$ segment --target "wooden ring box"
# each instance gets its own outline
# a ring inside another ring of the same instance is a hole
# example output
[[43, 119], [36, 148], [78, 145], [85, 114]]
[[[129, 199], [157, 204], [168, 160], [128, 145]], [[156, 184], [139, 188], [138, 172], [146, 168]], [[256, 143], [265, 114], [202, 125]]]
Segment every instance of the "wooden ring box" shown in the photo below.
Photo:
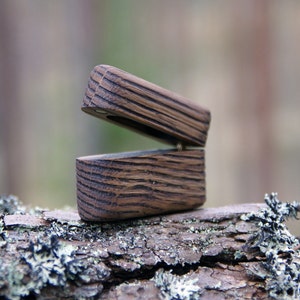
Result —
[[76, 159], [77, 197], [78, 210], [81, 218], [86, 221], [94, 221], [101, 222], [140, 217], [193, 209], [203, 204], [206, 200], [205, 177], [205, 145], [210, 122], [210, 112], [180, 96], [156, 85], [114, 67], [106, 65], [100, 65], [95, 67], [91, 73], [82, 106], [83, 111], [94, 116], [130, 129], [172, 145], [173, 149], [141, 151], [80, 157]]

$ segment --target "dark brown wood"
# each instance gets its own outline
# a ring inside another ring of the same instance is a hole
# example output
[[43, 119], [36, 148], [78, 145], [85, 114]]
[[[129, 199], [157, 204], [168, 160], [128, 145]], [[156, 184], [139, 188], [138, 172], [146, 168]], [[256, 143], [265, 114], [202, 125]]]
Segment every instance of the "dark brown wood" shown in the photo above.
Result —
[[90, 221], [108, 221], [159, 214], [192, 209], [201, 205], [205, 202], [205, 150], [198, 149], [179, 151], [175, 150], [165, 150], [143, 151], [81, 157], [76, 159], [77, 185], [77, 200], [79, 213], [83, 220]]
[[91, 224], [82, 222], [76, 212], [65, 211], [45, 212], [39, 216], [15, 215], [0, 217], [0, 299], [19, 299], [30, 295], [32, 299], [153, 299], [165, 299], [156, 279], [158, 273], [164, 272], [166, 283], [183, 284], [192, 284], [193, 288], [198, 287], [198, 297], [192, 298], [213, 300], [228, 299], [269, 299], [265, 289], [266, 280], [255, 275], [264, 263], [264, 257], [257, 257], [257, 253], [247, 251], [246, 242], [258, 230], [254, 223], [244, 221], [239, 217], [245, 213], [253, 212], [265, 207], [261, 204], [245, 204], [243, 205], [200, 209], [190, 212], [105, 224]]
[[135, 76], [114, 67], [106, 65], [100, 65], [95, 67], [91, 73], [83, 102], [82, 110], [92, 115], [131, 129], [170, 144], [178, 144], [205, 147], [210, 121], [210, 112], [202, 107], [190, 102], [185, 98]]

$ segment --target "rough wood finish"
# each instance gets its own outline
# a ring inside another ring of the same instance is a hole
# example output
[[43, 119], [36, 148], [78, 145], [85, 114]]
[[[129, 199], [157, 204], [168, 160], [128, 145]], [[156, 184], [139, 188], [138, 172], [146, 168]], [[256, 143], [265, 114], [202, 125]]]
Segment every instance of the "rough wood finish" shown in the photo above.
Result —
[[94, 68], [90, 76], [83, 103], [82, 110], [92, 115], [131, 129], [143, 134], [149, 135], [164, 142], [172, 144], [176, 144], [180, 143], [184, 145], [198, 146], [205, 147], [210, 121], [210, 112], [202, 107], [190, 102], [185, 98], [135, 76], [114, 67], [106, 65], [99, 65]]
[[[259, 270], [265, 258], [252, 251], [247, 252], [246, 241], [259, 229], [252, 223], [241, 220], [240, 215], [264, 208], [262, 204], [243, 204], [245, 205], [201, 209], [190, 212], [107, 224], [88, 224], [80, 221], [77, 212], [47, 212], [29, 219], [27, 215], [0, 216], [3, 231], [0, 235], [0, 298], [13, 294], [17, 297], [18, 293], [31, 293], [29, 299], [107, 299], [111, 300], [148, 299], [163, 299], [162, 292], [156, 284], [155, 275], [162, 270], [166, 273], [173, 269], [173, 280], [192, 282], [199, 287], [199, 299], [219, 300], [224, 299], [270, 299], [265, 291], [266, 279], [255, 276], [253, 270]], [[64, 257], [63, 249], [73, 248], [71, 256]], [[50, 245], [50, 238], [55, 241], [54, 236], [60, 240]], [[61, 264], [51, 263], [56, 262], [61, 254]], [[60, 282], [63, 277], [67, 278], [66, 282]], [[52, 250], [55, 246], [60, 252]]]
[[77, 200], [79, 213], [83, 220], [92, 221], [103, 221], [123, 219], [192, 209], [204, 203], [205, 199], [205, 170], [204, 159], [205, 151], [201, 149], [180, 151], [174, 150], [143, 151], [82, 157], [77, 159], [76, 163], [77, 181]]

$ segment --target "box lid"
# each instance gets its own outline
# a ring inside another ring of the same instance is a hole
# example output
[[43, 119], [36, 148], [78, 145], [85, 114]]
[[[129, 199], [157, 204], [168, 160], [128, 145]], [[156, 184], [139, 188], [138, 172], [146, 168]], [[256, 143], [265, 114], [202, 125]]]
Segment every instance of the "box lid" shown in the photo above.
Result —
[[205, 147], [211, 116], [209, 110], [202, 107], [175, 93], [112, 66], [106, 65], [98, 65], [91, 72], [82, 107], [83, 111], [94, 116], [122, 126], [172, 145], [193, 146]]

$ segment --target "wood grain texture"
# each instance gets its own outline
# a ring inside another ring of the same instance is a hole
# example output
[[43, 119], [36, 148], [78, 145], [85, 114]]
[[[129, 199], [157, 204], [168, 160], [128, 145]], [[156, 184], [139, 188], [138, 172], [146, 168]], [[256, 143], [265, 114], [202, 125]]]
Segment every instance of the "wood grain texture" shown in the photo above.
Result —
[[210, 112], [202, 107], [191, 102], [187, 99], [149, 82], [114, 67], [106, 65], [100, 65], [95, 67], [91, 73], [82, 106], [82, 110], [92, 115], [131, 129], [170, 144], [179, 144], [204, 147], [205, 145], [210, 122]]
[[82, 157], [76, 159], [77, 187], [77, 201], [79, 214], [84, 221], [108, 221], [153, 215], [186, 210], [195, 208], [205, 203], [205, 151], [201, 149], [184, 151], [166, 150], [144, 151]]

